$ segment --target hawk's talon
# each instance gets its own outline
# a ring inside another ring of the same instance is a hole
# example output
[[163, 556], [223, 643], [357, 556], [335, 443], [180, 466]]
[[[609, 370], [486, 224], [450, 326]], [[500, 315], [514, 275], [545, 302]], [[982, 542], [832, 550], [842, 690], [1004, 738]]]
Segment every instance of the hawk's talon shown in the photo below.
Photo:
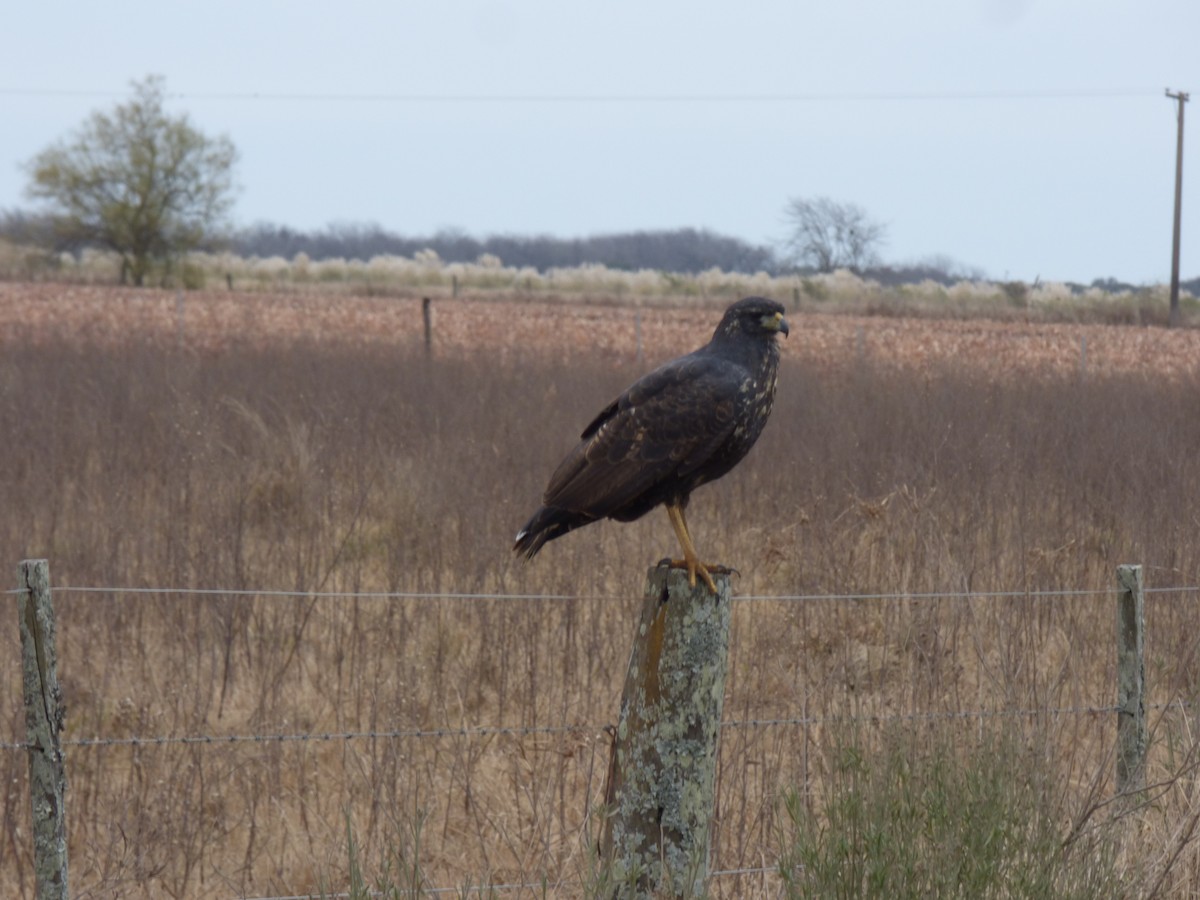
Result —
[[709, 589], [714, 595], [719, 593], [711, 573], [728, 574], [731, 570], [724, 566], [706, 564], [696, 560], [694, 566], [685, 559], [667, 559], [660, 562], [660, 566], [666, 563], [670, 568], [687, 569], [689, 585], [692, 589], [696, 587], [696, 576], [699, 575]]

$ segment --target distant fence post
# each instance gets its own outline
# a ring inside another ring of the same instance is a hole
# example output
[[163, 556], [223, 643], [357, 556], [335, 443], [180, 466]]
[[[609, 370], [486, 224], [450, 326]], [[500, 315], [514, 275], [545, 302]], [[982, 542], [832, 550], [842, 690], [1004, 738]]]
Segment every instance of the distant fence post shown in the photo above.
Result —
[[1117, 569], [1119, 590], [1117, 603], [1118, 681], [1117, 713], [1118, 719], [1116, 786], [1117, 794], [1136, 793], [1145, 787], [1145, 759], [1148, 741], [1145, 708], [1144, 636], [1145, 624], [1143, 571], [1141, 565], [1120, 565]]
[[176, 301], [175, 305], [177, 330], [177, 348], [182, 349], [185, 342], [185, 304], [184, 293], [182, 289], [178, 289], [176, 293]]
[[700, 579], [692, 589], [683, 569], [660, 566], [649, 569], [641, 617], [627, 673], [608, 784], [600, 853], [611, 896], [701, 897], [708, 871], [710, 824], [714, 812], [717, 752], [728, 660], [731, 595], [728, 575], [713, 574], [719, 592], [715, 597]]
[[61, 743], [64, 714], [57, 675], [56, 628], [50, 592], [48, 562], [44, 560], [24, 560], [18, 566], [20, 635], [22, 652], [23, 688], [32, 806], [36, 897], [40, 900], [65, 900], [68, 896], [68, 874], [64, 798], [65, 788], [64, 760]]
[[432, 316], [431, 299], [425, 296], [422, 300], [422, 311], [424, 327], [424, 341], [425, 351], [427, 355], [432, 354]]
[[636, 362], [639, 367], [645, 365], [641, 310], [640, 306], [635, 309], [635, 326], [636, 348]]

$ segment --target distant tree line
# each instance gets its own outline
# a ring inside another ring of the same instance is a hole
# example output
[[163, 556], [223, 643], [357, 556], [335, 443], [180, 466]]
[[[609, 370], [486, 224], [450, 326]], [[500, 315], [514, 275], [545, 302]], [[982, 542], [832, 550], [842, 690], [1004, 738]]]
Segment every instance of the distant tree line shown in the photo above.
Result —
[[56, 227], [55, 217], [49, 213], [15, 209], [0, 210], [0, 238], [14, 244], [42, 248], [48, 250], [71, 252], [81, 249], [86, 245], [79, 242], [64, 240]]
[[[376, 224], [334, 224], [309, 232], [271, 223], [258, 223], [229, 233], [221, 246], [240, 256], [293, 258], [301, 251], [314, 260], [337, 258], [366, 260], [379, 255], [411, 256], [430, 248], [445, 262], [476, 262], [483, 254], [492, 254], [509, 266], [528, 266], [540, 270], [600, 263], [610, 268], [632, 270], [646, 269], [693, 274], [712, 268], [750, 274], [760, 271], [775, 275], [793, 271], [803, 276], [818, 272], [815, 266], [798, 265], [787, 252], [698, 229], [640, 231], [576, 238], [506, 235], [477, 238], [457, 229], [446, 229], [428, 237], [406, 237], [388, 231]], [[928, 280], [946, 285], [965, 280], [985, 280], [985, 273], [944, 256], [933, 256], [915, 263], [865, 265], [858, 274], [889, 287]], [[0, 210], [0, 238], [13, 243], [75, 253], [89, 245], [64, 241], [50, 216], [25, 209]], [[1141, 286], [1109, 278], [1097, 278], [1089, 285], [1111, 292], [1140, 290]], [[1200, 294], [1200, 278], [1180, 283], [1182, 288], [1195, 295]], [[1078, 291], [1088, 286], [1072, 284]]]
[[444, 262], [474, 262], [487, 253], [497, 257], [507, 266], [531, 267], [540, 271], [594, 264], [625, 270], [651, 269], [693, 274], [713, 267], [732, 272], [777, 271], [778, 264], [772, 249], [702, 229], [643, 231], [572, 238], [543, 235], [495, 235], [477, 238], [457, 229], [444, 229], [430, 236], [404, 236], [387, 231], [377, 224], [332, 224], [320, 230], [308, 232], [270, 223], [259, 223], [233, 233], [230, 242], [232, 251], [243, 256], [279, 256], [289, 259], [302, 252], [312, 259], [340, 258], [366, 260], [382, 254], [409, 257], [422, 250], [434, 250]]

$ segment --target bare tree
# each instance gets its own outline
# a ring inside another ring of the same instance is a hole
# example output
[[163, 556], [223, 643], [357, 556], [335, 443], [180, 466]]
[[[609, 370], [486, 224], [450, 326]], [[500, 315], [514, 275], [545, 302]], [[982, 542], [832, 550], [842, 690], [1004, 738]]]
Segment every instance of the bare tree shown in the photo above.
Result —
[[48, 201], [58, 239], [67, 244], [104, 246], [118, 253], [121, 260], [121, 280], [141, 285], [154, 262], [168, 264], [180, 254], [204, 245], [213, 235], [231, 206], [233, 189], [232, 170], [237, 153], [228, 137], [208, 138], [192, 126], [186, 116], [170, 117], [163, 108], [164, 93], [162, 77], [152, 76], [134, 84], [134, 98], [109, 113], [95, 112], [74, 136], [46, 148], [27, 164], [32, 180], [27, 192], [32, 198]]
[[791, 198], [785, 208], [785, 218], [791, 229], [784, 241], [785, 256], [795, 265], [811, 266], [821, 272], [829, 272], [842, 267], [858, 272], [879, 262], [878, 248], [886, 241], [886, 226], [871, 219], [864, 209], [852, 203], [840, 203], [822, 196], [813, 198]]

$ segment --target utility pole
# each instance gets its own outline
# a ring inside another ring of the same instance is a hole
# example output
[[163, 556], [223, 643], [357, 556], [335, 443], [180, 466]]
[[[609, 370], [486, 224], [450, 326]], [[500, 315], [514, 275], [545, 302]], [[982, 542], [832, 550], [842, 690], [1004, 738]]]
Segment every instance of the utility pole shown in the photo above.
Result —
[[1191, 96], [1185, 92], [1172, 93], [1170, 89], [1166, 89], [1166, 96], [1177, 101], [1178, 107], [1177, 142], [1177, 151], [1175, 185], [1172, 264], [1169, 311], [1169, 327], [1177, 327], [1180, 323], [1179, 296], [1181, 215], [1182, 193], [1183, 140], [1184, 130], [1184, 106]]

